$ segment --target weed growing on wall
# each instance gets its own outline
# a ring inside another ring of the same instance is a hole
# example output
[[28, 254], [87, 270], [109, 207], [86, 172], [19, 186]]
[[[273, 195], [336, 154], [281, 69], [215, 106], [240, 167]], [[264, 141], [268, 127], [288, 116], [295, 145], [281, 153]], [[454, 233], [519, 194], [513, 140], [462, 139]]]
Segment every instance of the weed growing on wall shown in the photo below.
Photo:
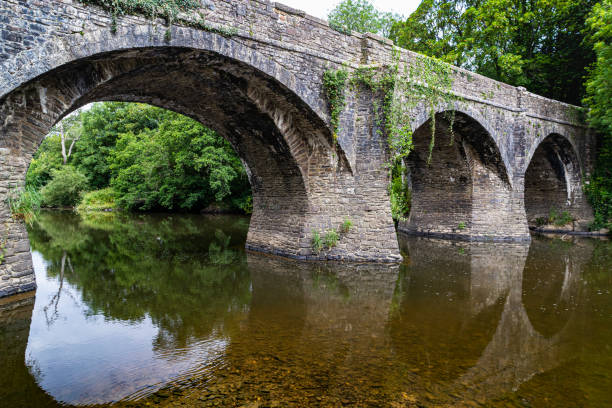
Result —
[[151, 19], [160, 17], [166, 19], [169, 25], [174, 21], [179, 13], [197, 9], [200, 5], [199, 0], [78, 0], [82, 3], [88, 5], [97, 5], [110, 12], [113, 19], [111, 31], [116, 32], [116, 18], [122, 15], [132, 15], [139, 14]]
[[339, 236], [336, 230], [329, 230], [331, 231], [327, 231], [324, 237], [324, 243], [327, 248], [330, 249], [336, 246], [339, 239]]
[[322, 234], [317, 230], [312, 230], [311, 247], [314, 253], [318, 254], [325, 248], [329, 250], [336, 246], [339, 241], [345, 234], [349, 233], [353, 226], [353, 221], [349, 218], [345, 218], [343, 222], [338, 229], [333, 229], [326, 231], [322, 238]]
[[323, 243], [321, 239], [320, 234], [317, 230], [312, 230], [311, 246], [314, 253], [320, 253], [323, 248]]
[[[0, 240], [0, 265], [4, 264], [6, 253], [7, 238], [3, 238], [5, 239]], [[6, 236], [8, 236], [8, 228], [6, 228]]]
[[344, 94], [346, 83], [348, 76], [348, 71], [340, 69], [342, 70], [329, 70], [324, 73], [323, 82], [324, 91], [329, 104], [333, 137], [334, 141], [337, 140], [339, 129], [339, 118], [341, 113], [344, 109], [346, 103]]

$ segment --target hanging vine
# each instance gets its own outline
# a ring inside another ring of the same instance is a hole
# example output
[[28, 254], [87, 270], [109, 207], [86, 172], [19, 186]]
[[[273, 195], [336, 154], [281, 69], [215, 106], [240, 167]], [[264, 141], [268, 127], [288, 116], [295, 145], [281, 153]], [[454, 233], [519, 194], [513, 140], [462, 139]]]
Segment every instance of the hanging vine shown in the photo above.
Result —
[[454, 102], [460, 98], [451, 93], [453, 81], [452, 66], [434, 58], [419, 55], [409, 65], [405, 65], [402, 73], [400, 69], [400, 49], [396, 47], [393, 52], [393, 61], [391, 65], [383, 67], [359, 67], [351, 73], [344, 69], [326, 71], [323, 78], [323, 84], [330, 108], [331, 122], [334, 134], [337, 134], [339, 116], [345, 105], [344, 89], [347, 83], [355, 89], [361, 85], [367, 86], [374, 93], [382, 96], [382, 106], [374, 103], [377, 127], [386, 133], [391, 156], [391, 162], [405, 158], [413, 148], [411, 114], [419, 103], [427, 103], [430, 119], [431, 135], [428, 158], [428, 164], [431, 160], [435, 142], [436, 108], [445, 105], [449, 107], [449, 121], [451, 125], [451, 145], [454, 140], [453, 126], [454, 120]]
[[448, 106], [446, 117], [450, 125], [450, 145], [454, 143], [453, 127], [455, 118], [454, 104], [459, 98], [451, 92], [453, 83], [452, 66], [434, 58], [418, 55], [409, 65], [400, 63], [400, 48], [394, 47], [392, 64], [382, 67], [360, 67], [349, 73], [346, 69], [332, 70], [325, 72], [323, 79], [324, 90], [329, 103], [332, 128], [335, 140], [338, 134], [339, 117], [346, 104], [344, 91], [347, 85], [358, 92], [363, 85], [368, 88], [376, 95], [382, 96], [382, 107], [374, 97], [373, 105], [377, 130], [386, 134], [390, 157], [389, 163], [391, 184], [390, 189], [393, 215], [396, 220], [401, 218], [410, 210], [410, 196], [403, 174], [405, 170], [404, 160], [413, 149], [412, 115], [419, 104], [425, 104], [429, 112], [431, 135], [428, 150], [427, 164], [431, 163], [435, 145], [436, 115], [437, 107]]
[[346, 104], [345, 95], [345, 87], [349, 72], [343, 69], [338, 70], [329, 70], [324, 73], [323, 78], [323, 87], [329, 106], [331, 119], [332, 131], [334, 142], [337, 141], [339, 129], [339, 122], [340, 116]]

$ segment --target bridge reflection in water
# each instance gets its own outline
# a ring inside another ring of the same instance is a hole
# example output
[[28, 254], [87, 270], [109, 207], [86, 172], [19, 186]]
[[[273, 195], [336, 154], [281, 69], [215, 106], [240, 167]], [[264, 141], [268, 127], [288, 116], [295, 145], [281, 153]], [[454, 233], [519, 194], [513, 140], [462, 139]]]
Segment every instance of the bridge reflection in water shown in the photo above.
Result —
[[[146, 349], [143, 357], [120, 355], [134, 350], [121, 344], [127, 337], [117, 334], [116, 354], [81, 345], [91, 356], [87, 370], [70, 359], [82, 358], [72, 344], [61, 345], [67, 330], [80, 330], [65, 303], [58, 302], [57, 323], [49, 324], [51, 291], [34, 299], [30, 296], [0, 305], [0, 365], [9, 369], [0, 371], [0, 397], [11, 406], [58, 406], [58, 400], [76, 404], [103, 404], [140, 397], [139, 403], [240, 406], [251, 403], [273, 406], [412, 406], [423, 405], [462, 406], [531, 404], [535, 406], [604, 406], [609, 402], [610, 376], [610, 277], [600, 273], [610, 267], [610, 258], [601, 258], [602, 244], [584, 239], [569, 243], [560, 240], [536, 239], [530, 245], [475, 243], [400, 237], [406, 263], [400, 266], [300, 263], [241, 251], [241, 243], [220, 232], [203, 234], [198, 225], [185, 228], [185, 232], [143, 248], [162, 274], [150, 271], [149, 281], [117, 286], [125, 270], [133, 271], [143, 260], [124, 250], [123, 266], [108, 272], [103, 264], [98, 274], [89, 273], [83, 255], [93, 251], [85, 244], [93, 232], [78, 224], [80, 243], [64, 252], [38, 246], [46, 261], [37, 282], [61, 282], [74, 296], [65, 302], [81, 305], [78, 312], [102, 326], [117, 322], [145, 334], [131, 336], [132, 347]], [[186, 261], [194, 273], [182, 283], [165, 278], [176, 275]], [[116, 251], [107, 232], [96, 230], [98, 247]], [[149, 220], [140, 240], [160, 234], [164, 227]], [[121, 373], [123, 382], [108, 382], [112, 374]], [[99, 364], [97, 359], [118, 359], [117, 364]], [[233, 226], [225, 229], [239, 235], [241, 227]], [[206, 251], [206, 256], [196, 261], [193, 254]], [[52, 235], [54, 226], [49, 222], [45, 234]], [[33, 243], [44, 235], [31, 233]], [[88, 261], [92, 271], [99, 258]], [[167, 294], [173, 305], [162, 303]], [[205, 349], [217, 347], [204, 357]], [[181, 293], [174, 297], [163, 290]]]

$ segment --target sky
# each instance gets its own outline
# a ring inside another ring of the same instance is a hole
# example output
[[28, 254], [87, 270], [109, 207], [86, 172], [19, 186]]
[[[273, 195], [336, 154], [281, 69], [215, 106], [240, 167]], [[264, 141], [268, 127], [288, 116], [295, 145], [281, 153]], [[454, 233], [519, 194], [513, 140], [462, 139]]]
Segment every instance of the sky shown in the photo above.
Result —
[[[305, 11], [309, 14], [320, 18], [327, 19], [328, 14], [341, 0], [279, 0], [279, 2], [288, 6]], [[392, 11], [407, 17], [416, 9], [421, 0], [370, 0], [379, 11]]]

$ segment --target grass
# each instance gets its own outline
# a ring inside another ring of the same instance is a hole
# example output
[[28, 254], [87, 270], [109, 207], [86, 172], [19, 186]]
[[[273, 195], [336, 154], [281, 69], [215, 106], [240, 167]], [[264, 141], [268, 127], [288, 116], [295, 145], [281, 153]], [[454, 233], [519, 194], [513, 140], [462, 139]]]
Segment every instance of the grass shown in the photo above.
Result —
[[107, 211], [116, 209], [116, 195], [114, 190], [110, 187], [104, 189], [92, 191], [85, 193], [81, 201], [77, 207], [77, 212], [98, 211]]
[[353, 222], [348, 218], [346, 218], [342, 224], [340, 228], [340, 232], [344, 234], [348, 233], [353, 226]]
[[328, 249], [330, 249], [336, 246], [339, 239], [339, 236], [336, 230], [330, 230], [326, 232], [323, 242]]
[[29, 224], [31, 224], [35, 219], [41, 207], [42, 197], [39, 191], [31, 187], [26, 187], [23, 191], [9, 193], [8, 203], [12, 215], [15, 219], [22, 220]]
[[548, 220], [550, 224], [553, 224], [557, 226], [563, 226], [568, 224], [574, 221], [574, 218], [566, 211], [564, 211], [559, 214], [557, 210], [553, 208], [549, 211], [549, 216]]

